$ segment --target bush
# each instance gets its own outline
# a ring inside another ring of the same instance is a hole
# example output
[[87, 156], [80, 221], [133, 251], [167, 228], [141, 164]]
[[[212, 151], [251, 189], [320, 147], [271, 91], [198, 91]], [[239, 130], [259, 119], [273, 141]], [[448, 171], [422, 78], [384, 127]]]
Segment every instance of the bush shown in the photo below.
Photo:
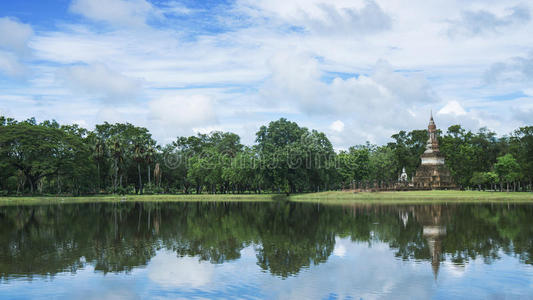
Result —
[[122, 196], [127, 194], [128, 193], [128, 189], [124, 187], [118, 187], [116, 191], [116, 194], [121, 195], [122, 195]]
[[143, 193], [148, 195], [157, 194], [163, 194], [165, 190], [160, 187], [156, 186], [153, 184], [146, 184], [143, 190]]
[[170, 187], [167, 192], [170, 194], [179, 194], [179, 190], [178, 189], [174, 187]]
[[143, 194], [149, 195], [154, 194], [154, 188], [153, 184], [146, 184], [143, 189]]
[[126, 194], [136, 194], [136, 186], [134, 185], [130, 185], [124, 189], [126, 189]]

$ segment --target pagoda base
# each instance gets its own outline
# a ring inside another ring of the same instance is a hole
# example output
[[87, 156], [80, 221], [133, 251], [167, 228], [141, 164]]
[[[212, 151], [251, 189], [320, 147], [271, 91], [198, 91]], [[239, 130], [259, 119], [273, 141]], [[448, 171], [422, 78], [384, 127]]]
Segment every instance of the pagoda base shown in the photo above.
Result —
[[415, 175], [413, 179], [413, 187], [421, 189], [455, 189], [456, 187], [451, 176], [449, 169], [443, 164], [425, 164], [420, 166], [417, 170]]

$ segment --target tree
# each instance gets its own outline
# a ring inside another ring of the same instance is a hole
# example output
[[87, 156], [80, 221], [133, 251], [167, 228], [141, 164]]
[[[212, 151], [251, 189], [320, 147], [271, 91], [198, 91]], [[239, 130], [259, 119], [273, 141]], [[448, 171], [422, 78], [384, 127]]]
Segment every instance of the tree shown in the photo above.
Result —
[[490, 184], [491, 188], [491, 190], [495, 190], [495, 186], [498, 181], [498, 177], [496, 173], [494, 172], [485, 172], [485, 178], [487, 183]]
[[487, 177], [485, 172], [474, 172], [472, 177], [470, 181], [473, 185], [477, 186], [480, 191], [484, 185], [487, 183]]
[[522, 179], [526, 179], [529, 190], [533, 190], [533, 126], [526, 126], [515, 130], [509, 139], [509, 152], [512, 153], [520, 167], [520, 172], [522, 175]]
[[154, 143], [149, 143], [145, 152], [145, 161], [147, 165], [148, 173], [148, 184], [151, 185], [151, 165], [153, 162], [154, 157], [156, 153], [156, 147], [152, 144]]
[[[0, 187], [2, 194], [25, 192], [87, 194], [104, 191], [115, 192], [148, 192], [143, 182], [151, 187], [153, 165], [159, 166], [158, 186], [166, 193], [190, 192], [192, 186], [198, 194], [205, 190], [211, 193], [235, 193], [272, 191], [291, 193], [309, 191], [321, 191], [350, 186], [354, 180], [378, 183], [396, 181], [403, 166], [410, 176], [416, 171], [427, 140], [427, 130], [402, 131], [393, 135], [391, 142], [385, 145], [357, 145], [336, 154], [330, 141], [324, 133], [306, 128], [282, 118], [259, 128], [254, 145], [242, 146], [239, 135], [229, 132], [214, 132], [179, 138], [167, 145], [158, 146], [147, 129], [127, 123], [97, 124], [92, 132], [75, 125], [61, 125], [52, 120], [39, 123], [33, 118], [20, 122], [0, 115]], [[514, 190], [532, 190], [533, 181], [533, 126], [521, 127], [508, 136], [496, 137], [495, 133], [483, 128], [475, 133], [453, 124], [439, 140], [441, 151], [456, 183], [462, 187], [493, 188], [496, 183], [511, 185]]]
[[495, 171], [499, 178], [500, 184], [506, 183], [507, 187], [507, 191], [509, 191], [509, 183], [513, 183], [519, 179], [520, 175], [519, 170], [519, 166], [512, 154], [507, 154], [497, 158], [497, 162], [494, 166]]
[[395, 170], [395, 174], [399, 174], [404, 166], [405, 166], [407, 174], [414, 174], [420, 163], [420, 156], [425, 151], [426, 143], [428, 139], [428, 130], [414, 130], [408, 133], [401, 131], [397, 134], [390, 136], [396, 141], [388, 144], [389, 148], [393, 150], [396, 157], [397, 165]]
[[500, 151], [498, 144], [495, 138], [495, 133], [489, 131], [485, 128], [481, 128], [477, 134], [471, 132], [464, 129], [459, 125], [453, 125], [448, 128], [447, 134], [440, 139], [440, 149], [446, 158], [446, 163], [450, 170], [455, 182], [462, 187], [466, 187], [470, 185], [474, 172], [488, 172], [496, 161], [496, 157]]
[[337, 158], [339, 163], [338, 171], [342, 182], [343, 187], [349, 186], [352, 181], [360, 181], [364, 179], [367, 179], [370, 173], [370, 167], [369, 163], [370, 159], [370, 148], [365, 146], [358, 146], [356, 147], [350, 147], [348, 151], [342, 151], [338, 154]]
[[106, 151], [105, 142], [103, 139], [99, 138], [94, 135], [91, 135], [90, 137], [92, 149], [92, 157], [95, 162], [96, 162], [97, 166], [97, 176], [98, 192], [100, 192], [101, 188], [101, 166], [103, 162], [106, 157]]
[[58, 193], [61, 193], [62, 182], [64, 182], [66, 188], [70, 190], [72, 194], [79, 195], [82, 193], [94, 193], [95, 189], [94, 179], [96, 175], [94, 165], [91, 160], [91, 148], [88, 139], [89, 134], [87, 130], [75, 124], [73, 125], [64, 125], [59, 128], [65, 133], [65, 141], [63, 150], [60, 158], [61, 164], [56, 177], [57, 179]]
[[0, 127], [0, 155], [6, 163], [21, 171], [29, 182], [31, 194], [35, 192], [38, 183], [42, 178], [56, 174], [64, 161], [60, 160], [66, 151], [71, 151], [65, 136], [64, 132], [55, 126], [51, 126], [47, 124], [37, 125], [34, 119], [18, 123], [13, 123], [9, 125]]
[[142, 136], [135, 136], [132, 141], [133, 159], [137, 164], [138, 178], [138, 187], [137, 189], [139, 194], [142, 194], [142, 186], [141, 169], [140, 165], [145, 159], [145, 145], [146, 141], [144, 140]]
[[[123, 141], [117, 137], [113, 137], [108, 140], [108, 148], [110, 152], [110, 156], [113, 158], [112, 173], [114, 174], [113, 185], [113, 191], [116, 192], [119, 186], [122, 187], [122, 174], [123, 167], [122, 167], [124, 160], [124, 149]], [[120, 174], [120, 180], [118, 179]]]
[[396, 170], [398, 169], [398, 162], [395, 155], [393, 150], [389, 147], [385, 146], [379, 147], [372, 147], [370, 153], [369, 161], [369, 165], [370, 171], [368, 179], [372, 181], [378, 182], [382, 181], [386, 182], [395, 181], [398, 175]]
[[300, 127], [294, 122], [282, 118], [277, 121], [270, 122], [268, 126], [262, 126], [256, 134], [258, 155], [262, 164], [262, 172], [266, 181], [275, 190], [289, 193], [312, 189], [318, 189], [322, 183], [325, 189], [333, 175], [334, 150], [330, 142], [324, 134], [317, 131], [310, 131], [306, 128]]

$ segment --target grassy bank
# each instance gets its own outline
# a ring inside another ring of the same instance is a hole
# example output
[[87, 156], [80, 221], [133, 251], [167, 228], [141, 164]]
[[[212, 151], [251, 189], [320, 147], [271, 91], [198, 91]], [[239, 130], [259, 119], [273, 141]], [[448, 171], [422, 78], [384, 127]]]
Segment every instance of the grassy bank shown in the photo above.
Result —
[[110, 202], [121, 202], [125, 201], [132, 202], [202, 202], [214, 201], [225, 202], [266, 202], [278, 200], [287, 200], [286, 196], [275, 194], [219, 194], [213, 195], [211, 194], [191, 195], [180, 194], [182, 195], [127, 195], [123, 196], [115, 195], [105, 195], [74, 197], [44, 197], [40, 196], [28, 197], [0, 197], [0, 205], [42, 204], [65, 203], [87, 203]]
[[282, 200], [287, 200], [297, 202], [308, 202], [330, 204], [363, 203], [369, 204], [374, 203], [424, 203], [447, 202], [463, 202], [467, 203], [478, 202], [533, 202], [533, 193], [520, 193], [465, 191], [418, 191], [396, 192], [357, 193], [333, 191], [334, 192], [326, 192], [292, 195], [288, 197], [278, 194], [243, 194], [239, 195], [227, 194], [177, 195], [132, 195], [120, 196], [114, 195], [79, 197], [0, 197], [0, 205], [17, 205], [67, 203], [117, 202], [127, 201], [132, 202], [187, 202], [208, 201], [231, 202], [264, 202]]
[[291, 201], [304, 202], [338, 203], [357, 202], [362, 202], [369, 203], [373, 202], [388, 203], [415, 203], [426, 202], [430, 203], [439, 202], [529, 202], [533, 203], [533, 193], [501, 192], [466, 191], [412, 191], [390, 192], [359, 193], [347, 192], [337, 192], [339, 191], [316, 193], [295, 195], [290, 197]]

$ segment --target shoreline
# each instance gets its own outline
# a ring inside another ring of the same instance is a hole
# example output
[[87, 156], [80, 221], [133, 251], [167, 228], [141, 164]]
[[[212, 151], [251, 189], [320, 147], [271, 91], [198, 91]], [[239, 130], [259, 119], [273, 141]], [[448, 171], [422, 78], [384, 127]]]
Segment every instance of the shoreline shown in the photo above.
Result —
[[74, 197], [66, 196], [28, 196], [0, 197], [0, 206], [19, 205], [60, 204], [79, 203], [128, 202], [263, 202], [286, 201], [301, 203], [316, 203], [337, 205], [348, 204], [424, 204], [449, 203], [533, 203], [533, 192], [496, 192], [474, 191], [445, 191], [433, 190], [431, 191], [404, 191], [382, 192], [368, 192], [356, 193], [344, 191], [335, 191], [315, 193], [297, 194], [286, 196], [282, 194], [209, 194], [149, 195], [98, 195]]

